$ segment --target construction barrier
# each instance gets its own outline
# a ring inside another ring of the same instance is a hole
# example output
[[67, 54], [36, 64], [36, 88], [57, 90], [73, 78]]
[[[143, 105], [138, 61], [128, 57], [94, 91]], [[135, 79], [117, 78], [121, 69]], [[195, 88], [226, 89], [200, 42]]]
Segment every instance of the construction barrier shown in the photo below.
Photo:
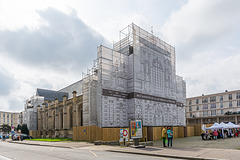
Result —
[[[78, 127], [73, 127], [72, 133], [73, 135], [73, 140], [80, 141], [119, 141], [120, 139], [120, 129], [128, 129], [129, 132], [129, 128], [100, 128], [96, 126], [80, 126]], [[173, 131], [173, 138], [181, 138], [193, 136], [199, 136], [205, 131], [202, 131], [202, 125], [200, 124], [196, 124], [198, 125], [194, 125], [183, 127], [172, 127]], [[162, 139], [162, 131], [163, 127], [143, 127], [143, 135], [142, 139], [139, 140], [141, 141], [153, 141]], [[35, 130], [31, 130], [28, 134], [34, 138], [46, 137], [46, 131], [40, 132], [42, 131]], [[213, 124], [206, 124], [206, 127], [209, 127]], [[128, 139], [130, 139], [129, 133], [128, 135]]]
[[41, 131], [39, 130], [30, 130], [29, 132], [29, 136], [32, 136], [34, 138], [40, 138], [41, 136]]

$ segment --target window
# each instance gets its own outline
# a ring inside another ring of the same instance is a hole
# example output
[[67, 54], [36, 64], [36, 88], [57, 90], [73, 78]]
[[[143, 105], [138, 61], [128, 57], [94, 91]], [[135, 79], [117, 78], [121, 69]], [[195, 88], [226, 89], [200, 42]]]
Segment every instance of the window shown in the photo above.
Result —
[[208, 104], [204, 104], [203, 106], [203, 110], [207, 110], [208, 108]]
[[237, 106], [240, 106], [240, 100], [237, 100]]
[[220, 101], [223, 101], [223, 95], [220, 95]]
[[210, 97], [210, 102], [216, 102], [216, 96], [212, 96], [214, 97]]
[[214, 111], [211, 111], [211, 114], [212, 116], [216, 115], [216, 110], [212, 110]]
[[202, 98], [202, 103], [208, 103], [208, 97], [204, 98]]
[[190, 113], [190, 117], [192, 117], [192, 113]]
[[208, 111], [204, 111], [203, 114], [203, 116], [208, 116]]
[[189, 107], [189, 111], [192, 111], [192, 107], [190, 105]]
[[13, 118], [13, 115], [11, 113], [11, 118]]
[[192, 100], [189, 100], [189, 105], [193, 104], [192, 103]]
[[5, 118], [5, 114], [3, 114], [4, 119]]
[[210, 103], [210, 108], [213, 109], [217, 108], [216, 107], [216, 103], [212, 103], [211, 105]]
[[196, 110], [199, 110], [199, 106], [196, 106]]
[[229, 100], [232, 100], [232, 94], [229, 94]]
[[231, 109], [232, 105], [232, 101], [229, 101], [229, 106]]
[[9, 114], [7, 114], [7, 118], [9, 118]]
[[196, 104], [199, 104], [199, 99], [196, 99]]
[[221, 115], [225, 114], [224, 113], [223, 109], [222, 111], [221, 109]]
[[239, 99], [240, 97], [240, 92], [236, 93], [236, 99]]
[[223, 108], [223, 102], [220, 103], [220, 108]]

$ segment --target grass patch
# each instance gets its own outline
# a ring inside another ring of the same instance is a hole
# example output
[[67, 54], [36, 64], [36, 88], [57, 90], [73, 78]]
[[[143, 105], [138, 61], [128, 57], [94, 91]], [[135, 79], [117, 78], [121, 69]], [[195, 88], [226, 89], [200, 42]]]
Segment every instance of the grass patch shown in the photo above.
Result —
[[27, 139], [25, 140], [36, 141], [40, 141], [53, 142], [69, 141], [73, 141], [72, 140], [71, 138], [38, 138], [34, 139]]

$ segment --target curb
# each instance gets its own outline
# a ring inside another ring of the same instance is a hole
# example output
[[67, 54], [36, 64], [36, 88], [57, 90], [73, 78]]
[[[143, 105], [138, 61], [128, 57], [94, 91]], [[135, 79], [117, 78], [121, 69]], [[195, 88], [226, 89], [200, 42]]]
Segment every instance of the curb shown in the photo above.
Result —
[[162, 157], [175, 158], [182, 159], [197, 160], [219, 160], [221, 159], [208, 158], [198, 157], [182, 156], [173, 155], [161, 154], [144, 153], [137, 152], [125, 151], [124, 151], [108, 150], [105, 151], [114, 152], [122, 153], [135, 154], [142, 155], [153, 156]]
[[63, 146], [47, 145], [41, 144], [37, 144], [25, 143], [17, 142], [13, 142], [9, 141], [8, 143], [13, 143], [17, 144], [30, 145], [41, 146], [52, 147], [65, 148], [73, 149], [73, 147]]

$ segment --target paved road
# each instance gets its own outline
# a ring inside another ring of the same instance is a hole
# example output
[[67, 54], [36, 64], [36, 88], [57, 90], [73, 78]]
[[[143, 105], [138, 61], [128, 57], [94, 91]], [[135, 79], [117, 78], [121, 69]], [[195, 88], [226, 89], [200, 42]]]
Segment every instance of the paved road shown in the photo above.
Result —
[[117, 153], [98, 150], [75, 149], [65, 148], [52, 147], [40, 146], [26, 145], [3, 142], [0, 142], [0, 160], [54, 160], [76, 160], [74, 159], [83, 160], [120, 160], [124, 159], [133, 160], [139, 159], [137, 160], [174, 160], [171, 158], [163, 158], [151, 156], [138, 155], [134, 154]]

